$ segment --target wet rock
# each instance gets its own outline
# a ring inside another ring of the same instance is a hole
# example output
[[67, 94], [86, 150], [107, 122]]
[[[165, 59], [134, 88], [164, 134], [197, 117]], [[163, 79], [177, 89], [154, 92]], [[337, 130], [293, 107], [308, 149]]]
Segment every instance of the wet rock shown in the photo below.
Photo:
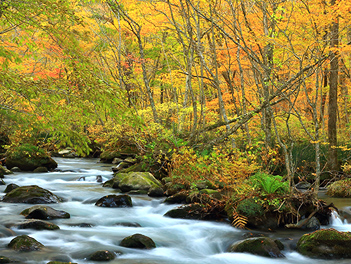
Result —
[[64, 211], [57, 210], [52, 208], [52, 207], [41, 205], [36, 205], [22, 211], [20, 215], [24, 215], [27, 219], [36, 219], [47, 220], [65, 218], [70, 218], [70, 214]]
[[142, 190], [149, 191], [151, 187], [152, 188], [158, 187], [162, 187], [162, 185], [151, 173], [147, 172], [132, 172], [128, 173], [118, 173], [114, 178], [120, 179], [118, 186], [123, 192], [128, 192], [132, 190]]
[[150, 188], [148, 192], [148, 196], [153, 197], [163, 197], [164, 195], [164, 191], [162, 187], [153, 187], [151, 188]]
[[190, 204], [186, 205], [180, 206], [179, 207], [172, 209], [164, 214], [164, 216], [173, 218], [190, 219], [196, 219], [200, 220], [204, 218], [204, 209], [202, 205], [198, 204]]
[[89, 258], [90, 260], [97, 261], [107, 261], [114, 260], [116, 256], [113, 252], [106, 250], [101, 250], [94, 252]]
[[12, 170], [10, 171], [15, 172], [22, 172], [22, 170], [18, 167], [14, 167], [10, 169]]
[[97, 177], [96, 175], [96, 180], [98, 183], [102, 183], [102, 177], [103, 176], [99, 175]]
[[9, 263], [14, 262], [12, 260], [4, 256], [0, 256], [0, 263]]
[[310, 188], [311, 187], [311, 183], [305, 182], [300, 182], [298, 183], [294, 186], [298, 189], [302, 189], [305, 190]]
[[1, 165], [0, 166], [0, 178], [3, 178], [5, 174], [6, 175], [13, 174], [13, 172], [7, 169]]
[[31, 219], [17, 225], [18, 229], [26, 229], [45, 230], [55, 230], [60, 229], [59, 226], [56, 225], [52, 223], [46, 221], [34, 219]]
[[48, 172], [48, 169], [45, 167], [38, 167], [32, 171], [35, 173], [44, 173]]
[[181, 192], [180, 192], [168, 197], [164, 200], [164, 203], [171, 204], [183, 204], [187, 203], [187, 199], [189, 195], [189, 191], [183, 191]]
[[11, 241], [8, 245], [8, 247], [17, 251], [26, 251], [24, 252], [31, 251], [36, 251], [41, 249], [45, 246], [33, 238], [29, 236], [25, 235], [20, 235], [22, 236], [18, 236], [11, 240]]
[[10, 183], [12, 184], [7, 185], [6, 190], [5, 188], [4, 193], [8, 193], [13, 190], [19, 187], [17, 184], [16, 184]]
[[141, 225], [137, 223], [125, 222], [122, 222], [114, 224], [118, 226], [133, 227], [141, 227]]
[[314, 258], [328, 259], [332, 259], [351, 258], [351, 250], [350, 252], [351, 244], [351, 232], [340, 232], [332, 228], [329, 229], [324, 229], [303, 235], [299, 240], [297, 244], [297, 248], [298, 252], [306, 256]]
[[135, 234], [131, 236], [125, 238], [121, 241], [120, 246], [129, 248], [146, 249], [151, 249], [156, 248], [156, 246], [154, 242], [151, 238], [141, 234]]
[[130, 196], [128, 195], [108, 195], [99, 199], [95, 204], [96, 206], [105, 207], [132, 207], [132, 200]]
[[4, 226], [0, 224], [0, 238], [15, 236], [17, 234], [14, 231], [9, 228]]
[[0, 179], [0, 185], [6, 185], [5, 181], [2, 179]]
[[56, 203], [64, 201], [63, 200], [63, 199], [47, 190], [35, 185], [30, 185], [32, 186], [25, 186], [19, 187], [11, 191], [5, 195], [2, 199], [3, 202], [16, 203], [42, 204]]
[[242, 241], [237, 242], [230, 246], [231, 247], [227, 250], [230, 252], [243, 252], [250, 253], [256, 255], [273, 258], [283, 258], [285, 257], [281, 252], [284, 248], [283, 244], [280, 241], [265, 237], [259, 237], [257, 238], [249, 238]]

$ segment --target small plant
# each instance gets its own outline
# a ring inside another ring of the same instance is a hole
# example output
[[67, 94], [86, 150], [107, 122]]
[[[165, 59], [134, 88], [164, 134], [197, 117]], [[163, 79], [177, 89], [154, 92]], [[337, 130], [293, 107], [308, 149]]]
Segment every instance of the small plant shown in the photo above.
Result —
[[267, 194], [281, 194], [288, 193], [289, 191], [289, 186], [288, 182], [284, 182], [282, 176], [277, 175], [275, 176], [267, 174], [260, 172], [259, 172], [252, 176], [251, 176], [249, 180], [254, 186], [262, 191]]

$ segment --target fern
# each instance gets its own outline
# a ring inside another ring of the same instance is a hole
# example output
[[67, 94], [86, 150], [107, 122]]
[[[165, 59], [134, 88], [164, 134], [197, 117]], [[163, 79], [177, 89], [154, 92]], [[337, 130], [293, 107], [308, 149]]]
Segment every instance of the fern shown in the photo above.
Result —
[[244, 216], [237, 213], [238, 212], [233, 211], [233, 219], [232, 224], [235, 228], [246, 229], [246, 225], [248, 221], [248, 218]]
[[257, 173], [251, 177], [250, 180], [255, 186], [263, 191], [268, 194], [289, 192], [288, 191], [289, 189], [288, 182], [283, 182], [283, 178], [281, 176], [277, 175], [276, 176], [270, 175], [263, 173]]

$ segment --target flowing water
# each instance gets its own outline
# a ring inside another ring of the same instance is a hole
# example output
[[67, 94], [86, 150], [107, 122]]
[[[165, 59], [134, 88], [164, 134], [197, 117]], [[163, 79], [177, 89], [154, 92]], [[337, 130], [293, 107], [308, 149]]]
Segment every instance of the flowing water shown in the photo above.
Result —
[[[96, 182], [96, 176], [101, 175], [104, 182], [112, 177], [111, 167], [104, 164], [98, 163], [96, 159], [68, 159], [56, 158], [60, 171], [45, 173], [17, 173], [5, 177], [6, 184], [14, 183], [20, 186], [31, 185], [36, 185], [49, 190], [65, 199], [63, 203], [49, 205], [58, 210], [63, 210], [71, 214], [71, 219], [58, 219], [50, 221], [60, 226], [60, 230], [50, 231], [38, 231], [31, 229], [22, 229], [12, 228], [18, 235], [27, 234], [44, 244], [46, 249], [36, 252], [20, 253], [7, 249], [7, 245], [15, 236], [0, 238], [0, 254], [18, 260], [22, 263], [36, 263], [43, 264], [58, 256], [69, 256], [73, 262], [81, 264], [95, 263], [87, 259], [89, 255], [98, 250], [108, 250], [123, 253], [114, 260], [105, 263], [136, 264], [193, 264], [197, 263], [208, 264], [242, 264], [259, 263], [263, 264], [308, 263], [350, 263], [349, 260], [328, 261], [324, 260], [314, 260], [304, 257], [289, 247], [283, 252], [287, 259], [270, 259], [243, 253], [227, 253], [226, 249], [234, 242], [243, 239], [244, 231], [233, 228], [229, 224], [206, 221], [187, 220], [167, 218], [162, 215], [177, 205], [167, 205], [162, 203], [163, 199], [158, 199], [132, 194], [133, 208], [105, 208], [94, 206], [95, 202], [103, 196], [117, 192], [110, 188], [103, 188], [101, 183]], [[33, 205], [6, 203], [0, 202], [0, 224], [9, 225], [19, 223], [25, 219], [19, 212]], [[158, 248], [150, 250], [129, 249], [119, 246], [120, 241], [125, 237], [137, 233], [151, 237], [155, 242]], [[299, 238], [303, 233], [289, 230], [288, 231], [268, 234], [269, 236], [280, 239], [283, 243], [288, 244], [290, 240]], [[332, 224], [334, 228], [344, 231], [351, 231], [351, 226], [335, 219]], [[120, 223], [138, 223], [142, 227], [124, 226]], [[6, 195], [3, 192], [6, 186], [0, 186], [0, 196]]]

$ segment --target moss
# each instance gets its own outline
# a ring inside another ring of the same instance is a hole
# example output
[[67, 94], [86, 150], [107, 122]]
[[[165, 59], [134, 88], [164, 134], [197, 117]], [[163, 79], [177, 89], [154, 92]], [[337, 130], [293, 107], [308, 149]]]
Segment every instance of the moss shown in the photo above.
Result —
[[301, 254], [313, 257], [332, 258], [347, 258], [351, 257], [351, 252], [348, 251], [351, 246], [351, 232], [340, 232], [332, 228], [317, 231], [307, 234], [303, 235], [299, 240], [297, 244], [297, 249]]
[[328, 195], [336, 197], [351, 197], [351, 179], [344, 179], [346, 180], [342, 180], [334, 182], [334, 183], [327, 187], [327, 195]]
[[262, 216], [264, 213], [264, 208], [256, 202], [254, 198], [247, 198], [249, 199], [245, 199], [237, 204], [237, 212], [245, 216], [249, 217], [258, 216]]
[[18, 236], [12, 240], [11, 241], [8, 245], [8, 247], [13, 249], [17, 251], [34, 251], [39, 250], [45, 246], [33, 238], [26, 235], [20, 235], [22, 236]]

